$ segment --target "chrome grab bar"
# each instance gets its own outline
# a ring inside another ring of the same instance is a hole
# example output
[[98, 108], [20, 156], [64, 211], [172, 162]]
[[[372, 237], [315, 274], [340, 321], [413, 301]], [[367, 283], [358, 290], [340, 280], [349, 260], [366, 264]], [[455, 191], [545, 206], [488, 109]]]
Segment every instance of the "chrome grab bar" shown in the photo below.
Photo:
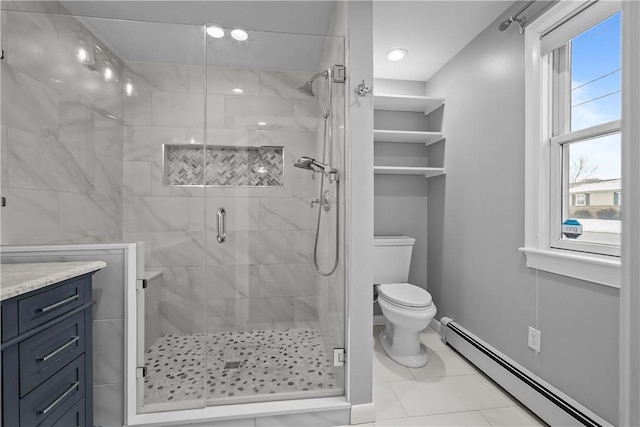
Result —
[[217, 239], [218, 243], [224, 243], [226, 239], [226, 212], [224, 208], [219, 208], [216, 213], [217, 217]]
[[37, 359], [39, 361], [46, 361], [62, 351], [79, 340], [81, 338], [78, 336], [74, 336], [71, 340], [64, 344], [62, 346], [48, 354], [47, 355]]
[[37, 311], [44, 313], [73, 301], [78, 299], [79, 295], [77, 294], [72, 296], [55, 303], [50, 305], [43, 308], [38, 309]]
[[72, 384], [70, 388], [68, 389], [54, 401], [44, 409], [37, 412], [41, 414], [46, 414], [56, 407], [59, 403], [75, 390], [79, 385], [80, 384], [77, 380], [76, 382]]

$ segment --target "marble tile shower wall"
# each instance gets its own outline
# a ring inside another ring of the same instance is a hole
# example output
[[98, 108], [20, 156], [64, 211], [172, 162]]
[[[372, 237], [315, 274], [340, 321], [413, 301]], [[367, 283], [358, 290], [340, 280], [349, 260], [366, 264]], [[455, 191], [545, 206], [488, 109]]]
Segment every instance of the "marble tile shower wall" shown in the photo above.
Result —
[[2, 61], [2, 193], [8, 200], [2, 216], [2, 244], [37, 244], [117, 241], [120, 237], [122, 170], [122, 93], [117, 85], [104, 82], [100, 75], [80, 65], [74, 55], [75, 34], [87, 30], [73, 17], [21, 11], [2, 10], [2, 36], [6, 59]]
[[[316, 278], [312, 262], [315, 216], [308, 203], [315, 195], [315, 184], [310, 173], [292, 166], [297, 157], [315, 153], [318, 109], [316, 101], [295, 90], [309, 78], [309, 72], [290, 72], [208, 67], [205, 99], [204, 71], [202, 67], [160, 63], [126, 62], [137, 90], [137, 96], [125, 99], [124, 168], [124, 237], [128, 240], [147, 242], [147, 268], [162, 270], [164, 286], [161, 307], [163, 333], [215, 332], [222, 331], [317, 326]], [[284, 146], [284, 186], [269, 188], [210, 187], [204, 188], [163, 186], [162, 144], [204, 143], [204, 99], [207, 103], [207, 141], [208, 145], [247, 146]], [[223, 245], [216, 242], [216, 210], [223, 206], [227, 212], [227, 240]], [[241, 87], [245, 94], [237, 95], [231, 91]]]

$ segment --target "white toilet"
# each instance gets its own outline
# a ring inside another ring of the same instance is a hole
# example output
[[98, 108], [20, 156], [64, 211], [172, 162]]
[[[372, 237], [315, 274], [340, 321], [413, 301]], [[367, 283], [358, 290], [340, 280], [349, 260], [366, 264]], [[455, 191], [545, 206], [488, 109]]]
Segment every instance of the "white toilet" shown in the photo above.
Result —
[[436, 314], [437, 310], [430, 294], [425, 290], [417, 286], [407, 283], [415, 238], [405, 236], [374, 236], [374, 281], [378, 294], [378, 302], [387, 321], [387, 326], [379, 335], [380, 341], [385, 352], [392, 360], [406, 367], [417, 368], [426, 365], [427, 359], [426, 347], [419, 342], [419, 332], [426, 328]]

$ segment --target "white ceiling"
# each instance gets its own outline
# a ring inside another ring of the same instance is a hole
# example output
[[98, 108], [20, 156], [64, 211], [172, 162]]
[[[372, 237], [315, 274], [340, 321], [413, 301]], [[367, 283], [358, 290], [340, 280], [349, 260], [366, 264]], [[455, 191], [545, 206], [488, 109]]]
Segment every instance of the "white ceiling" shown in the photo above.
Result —
[[[63, 1], [62, 4], [74, 15], [121, 19], [128, 21], [82, 19], [84, 23], [112, 50], [126, 60], [198, 63], [202, 49], [191, 42], [202, 43], [198, 30], [134, 21], [145, 21], [201, 25], [208, 23], [216, 23], [226, 27], [278, 33], [328, 34], [335, 8], [335, 1], [80, 1]], [[494, 1], [474, 0], [461, 1], [447, 0], [395, 0], [391, 1], [373, 0], [374, 54], [374, 77], [382, 78], [425, 81], [429, 78], [512, 4], [511, 0]], [[321, 38], [309, 37], [287, 37], [282, 34], [265, 34], [261, 39], [257, 39], [241, 48], [229, 47], [219, 59], [219, 64], [238, 67], [253, 66], [271, 69], [312, 70], [316, 68], [323, 43]], [[388, 61], [384, 53], [396, 47], [407, 49], [410, 53], [405, 59], [395, 62]]]
[[227, 29], [240, 28], [249, 30], [249, 41], [238, 43], [229, 37], [219, 40], [207, 38], [207, 64], [226, 67], [315, 72], [319, 70], [322, 51], [329, 41], [342, 44], [342, 39], [334, 37], [330, 39], [316, 34], [328, 34], [335, 8], [335, 1], [118, 1], [63, 1], [62, 4], [74, 15], [104, 44], [124, 61], [138, 61], [202, 65], [204, 60], [203, 24], [215, 23]]
[[[429, 78], [501, 14], [514, 3], [510, 1], [485, 1], [481, 0], [463, 1], [446, 0], [442, 1], [422, 0], [424, 1], [374, 1], [373, 8], [374, 34], [374, 77], [379, 78], [425, 81]], [[410, 54], [401, 61], [392, 62], [386, 59], [385, 52], [395, 48], [405, 48]]]

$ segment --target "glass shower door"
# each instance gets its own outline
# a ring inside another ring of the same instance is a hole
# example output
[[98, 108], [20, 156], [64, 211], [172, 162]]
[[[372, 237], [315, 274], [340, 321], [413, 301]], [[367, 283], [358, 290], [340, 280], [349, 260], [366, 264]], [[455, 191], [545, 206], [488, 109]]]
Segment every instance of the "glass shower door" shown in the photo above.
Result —
[[123, 163], [123, 237], [125, 241], [144, 242], [146, 271], [138, 280], [138, 327], [138, 412], [151, 412], [204, 407], [205, 374], [204, 349], [205, 325], [205, 220], [204, 213], [205, 157], [204, 130], [205, 126], [204, 75], [204, 27], [197, 26], [97, 19], [82, 19], [95, 35], [100, 33], [118, 55], [123, 67], [119, 76], [124, 95], [123, 122], [124, 136]]
[[[342, 171], [344, 92], [343, 84], [330, 84], [327, 78], [318, 79], [313, 85], [316, 97], [298, 90], [319, 71], [344, 63], [343, 38], [248, 31], [238, 41], [224, 29], [225, 36], [218, 38], [208, 36], [206, 43], [206, 99], [207, 109], [206, 150], [206, 235], [207, 257], [206, 282], [207, 385], [205, 393], [206, 405], [337, 395], [344, 393], [342, 367], [333, 366], [333, 349], [344, 346], [344, 277], [342, 263], [330, 279], [321, 280], [314, 266], [314, 252], [318, 207], [312, 200], [318, 197], [321, 172], [293, 167], [302, 156], [321, 159]], [[334, 204], [323, 215], [318, 256], [325, 265], [332, 263], [324, 253], [332, 250], [337, 235], [334, 223], [338, 206]], [[328, 145], [324, 144], [326, 122], [332, 127], [334, 141]], [[324, 187], [335, 194], [337, 182], [329, 183], [327, 174]], [[323, 113], [334, 119], [328, 122]]]

